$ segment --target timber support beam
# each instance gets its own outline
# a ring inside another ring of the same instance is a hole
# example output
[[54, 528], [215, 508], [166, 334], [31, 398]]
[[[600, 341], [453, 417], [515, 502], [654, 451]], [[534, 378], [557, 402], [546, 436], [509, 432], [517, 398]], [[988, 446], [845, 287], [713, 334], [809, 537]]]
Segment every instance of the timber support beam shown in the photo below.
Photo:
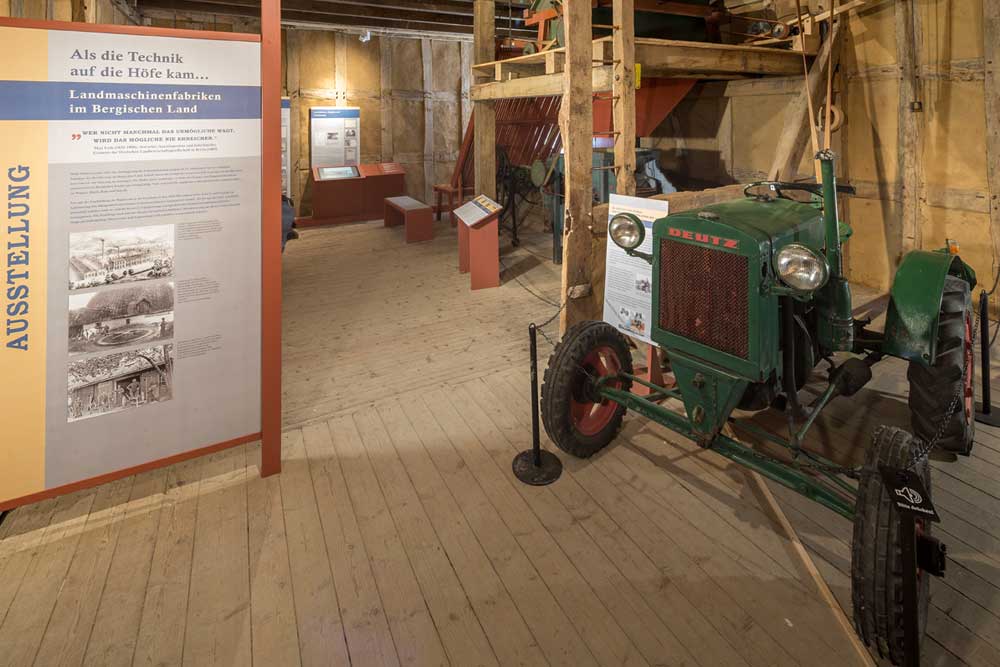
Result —
[[[496, 190], [496, 116], [495, 105], [492, 100], [476, 100], [474, 104], [474, 156], [475, 188], [476, 194], [483, 194], [495, 200], [497, 195]], [[474, 64], [485, 63], [493, 60], [495, 53], [495, 4], [494, 0], [475, 0], [474, 9], [475, 16], [473, 54]]]
[[612, 104], [614, 112], [613, 116], [616, 175], [616, 193], [626, 195], [634, 195], [636, 190], [635, 176], [636, 164], [636, 90], [635, 71], [634, 0], [615, 0], [613, 6], [613, 23], [616, 27], [613, 36], [613, 58], [614, 68]]
[[[565, 171], [565, 207], [562, 274], [562, 309], [560, 323], [562, 333], [574, 324], [594, 317], [594, 263], [592, 247], [594, 241], [592, 216], [593, 200], [592, 172], [593, 102], [592, 72], [593, 68], [592, 21], [590, 3], [579, 3], [564, 4], [566, 52], [563, 76], [563, 95], [559, 120], [564, 149]], [[620, 0], [615, 0], [616, 11]]]

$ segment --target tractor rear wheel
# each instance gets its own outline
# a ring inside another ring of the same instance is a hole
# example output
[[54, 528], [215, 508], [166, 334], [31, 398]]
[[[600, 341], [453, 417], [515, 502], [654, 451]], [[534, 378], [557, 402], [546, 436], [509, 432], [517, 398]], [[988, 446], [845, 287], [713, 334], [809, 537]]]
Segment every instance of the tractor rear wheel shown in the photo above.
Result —
[[910, 362], [907, 374], [909, 382], [909, 405], [911, 412], [911, 427], [915, 437], [929, 443], [940, 433], [936, 445], [947, 452], [966, 455], [971, 451], [974, 433], [974, 408], [973, 385], [974, 370], [973, 347], [973, 306], [969, 284], [960, 278], [947, 275], [941, 302], [935, 363], [928, 367], [914, 361]]
[[[587, 458], [598, 452], [614, 439], [620, 429], [626, 408], [620, 404], [601, 398], [595, 391], [595, 382], [603, 377], [613, 377], [621, 373], [632, 374], [633, 369], [630, 351], [626, 338], [613, 327], [603, 322], [589, 321], [571, 327], [553, 351], [545, 371], [541, 395], [541, 416], [546, 431], [552, 441], [563, 451], [576, 457]], [[607, 386], [629, 391], [632, 380], [617, 378], [607, 381]]]
[[[898, 514], [889, 491], [884, 485], [877, 466], [883, 465], [903, 469], [909, 464], [918, 445], [906, 431], [893, 427], [881, 426], [875, 431], [860, 481], [855, 508], [852, 550], [852, 588], [853, 620], [859, 636], [869, 646], [874, 645], [880, 657], [887, 658], [896, 666], [904, 663], [903, 567]], [[930, 574], [918, 568], [918, 626], [921, 639], [926, 629]], [[921, 477], [927, 492], [931, 494], [930, 473], [927, 457], [915, 463], [914, 471]], [[931, 534], [931, 523], [917, 518], [916, 534]]]

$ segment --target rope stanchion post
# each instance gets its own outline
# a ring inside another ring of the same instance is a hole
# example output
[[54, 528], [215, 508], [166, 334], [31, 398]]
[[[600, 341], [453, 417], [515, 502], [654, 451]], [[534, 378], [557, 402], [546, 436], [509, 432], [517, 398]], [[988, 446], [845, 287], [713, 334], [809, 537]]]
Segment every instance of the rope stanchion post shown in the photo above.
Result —
[[530, 355], [530, 387], [532, 411], [532, 448], [519, 453], [512, 462], [513, 474], [523, 483], [534, 486], [543, 486], [553, 483], [561, 476], [562, 468], [561, 460], [554, 454], [540, 448], [539, 408], [538, 403], [537, 332], [537, 327], [533, 322], [529, 327]]
[[1000, 426], [1000, 411], [994, 411], [991, 404], [990, 349], [990, 339], [988, 309], [988, 294], [984, 289], [980, 295], [980, 334], [981, 356], [981, 371], [982, 383], [981, 402], [975, 414], [975, 422], [991, 426]]

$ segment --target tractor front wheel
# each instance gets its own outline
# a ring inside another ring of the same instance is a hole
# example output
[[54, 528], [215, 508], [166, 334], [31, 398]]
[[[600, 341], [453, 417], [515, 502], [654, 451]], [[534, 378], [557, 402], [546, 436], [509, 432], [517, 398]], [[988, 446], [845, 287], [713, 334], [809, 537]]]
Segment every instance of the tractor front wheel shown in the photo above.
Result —
[[598, 452], [614, 439], [620, 429], [626, 408], [618, 403], [601, 398], [596, 392], [597, 384], [602, 378], [615, 378], [606, 381], [606, 386], [628, 391], [631, 387], [631, 380], [620, 377], [619, 373], [632, 374], [633, 369], [630, 351], [625, 337], [609, 324], [597, 321], [589, 321], [571, 327], [553, 351], [545, 371], [541, 395], [541, 416], [546, 431], [552, 441], [563, 451], [576, 457], [587, 458]]
[[972, 448], [974, 432], [973, 378], [974, 374], [973, 343], [973, 308], [970, 288], [967, 282], [955, 276], [946, 276], [940, 309], [935, 363], [930, 367], [915, 361], [910, 362], [907, 374], [909, 385], [909, 405], [911, 412], [911, 426], [915, 437], [927, 443], [938, 437], [936, 445], [954, 458], [955, 454], [967, 455]]
[[[857, 633], [868, 646], [874, 645], [880, 657], [887, 658], [896, 666], [904, 663], [903, 563], [898, 513], [889, 491], [883, 483], [878, 467], [882, 465], [902, 469], [911, 463], [913, 454], [918, 445], [909, 433], [899, 428], [882, 426], [876, 429], [859, 485], [855, 509], [851, 563], [853, 618]], [[921, 638], [926, 627], [930, 574], [918, 569], [918, 626]], [[921, 478], [927, 491], [931, 494], [930, 473], [927, 457], [916, 462], [913, 469]], [[917, 519], [917, 534], [930, 535], [931, 523]]]

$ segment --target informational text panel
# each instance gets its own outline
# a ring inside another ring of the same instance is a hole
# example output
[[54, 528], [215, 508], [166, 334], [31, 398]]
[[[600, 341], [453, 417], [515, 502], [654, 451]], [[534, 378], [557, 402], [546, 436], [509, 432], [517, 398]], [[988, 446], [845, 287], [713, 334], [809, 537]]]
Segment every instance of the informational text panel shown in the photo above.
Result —
[[350, 166], [359, 164], [360, 156], [360, 107], [311, 107], [310, 112], [310, 151], [311, 167], [334, 166]]
[[0, 26], [0, 165], [7, 215], [2, 231], [3, 339], [0, 348], [0, 461], [1, 502], [260, 432], [261, 266], [261, 108], [259, 43]]
[[[652, 267], [644, 258], [631, 256], [613, 242], [609, 234], [607, 239], [606, 260], [605, 295], [603, 314], [604, 321], [637, 340], [647, 343], [653, 343], [650, 334], [652, 311]], [[629, 213], [638, 217], [645, 227], [645, 239], [637, 250], [648, 255], [652, 253], [653, 222], [668, 215], [669, 201], [649, 199], [612, 194], [609, 203], [608, 222], [620, 213]]]

